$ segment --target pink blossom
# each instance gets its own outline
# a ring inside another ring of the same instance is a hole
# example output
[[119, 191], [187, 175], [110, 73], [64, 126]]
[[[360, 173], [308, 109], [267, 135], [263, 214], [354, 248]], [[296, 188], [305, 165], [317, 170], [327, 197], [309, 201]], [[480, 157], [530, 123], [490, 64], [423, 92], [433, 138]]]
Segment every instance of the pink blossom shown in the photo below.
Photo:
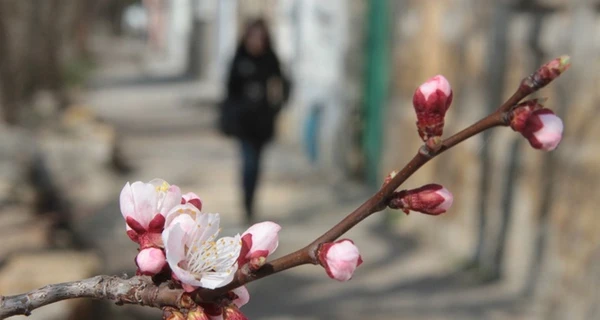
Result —
[[270, 221], [253, 224], [251, 227], [242, 234], [242, 247], [238, 261], [238, 265], [241, 266], [249, 262], [255, 261], [255, 269], [258, 269], [265, 262], [267, 257], [275, 251], [278, 246], [278, 232], [282, 229], [279, 225]]
[[355, 269], [363, 262], [358, 249], [350, 239], [343, 239], [332, 243], [324, 243], [321, 247], [318, 255], [320, 263], [325, 268], [328, 275], [333, 279], [340, 281], [347, 281], [351, 279]]
[[554, 150], [559, 144], [561, 140], [564, 127], [562, 120], [558, 117], [549, 109], [541, 109], [533, 112], [526, 122], [525, 127], [522, 132], [523, 136], [527, 138], [533, 148], [549, 151]]
[[176, 205], [180, 203], [181, 195], [180, 189], [174, 185], [169, 185], [166, 181], [159, 179], [155, 179], [147, 183], [138, 181], [131, 184], [128, 182], [121, 191], [120, 198], [120, 207], [122, 214], [126, 221], [127, 233], [132, 240], [139, 243], [144, 248], [150, 246], [161, 246], [155, 242], [157, 238], [148, 234], [159, 234], [158, 239], [160, 239], [160, 233], [163, 229], [167, 212]]
[[442, 136], [443, 131], [445, 114], [451, 104], [453, 95], [450, 85], [446, 78], [441, 75], [437, 75], [427, 81], [417, 88], [413, 96], [413, 104], [417, 117], [417, 126], [419, 134], [423, 141], [427, 141], [431, 138]]
[[416, 189], [399, 191], [395, 193], [389, 203], [389, 207], [393, 209], [401, 209], [408, 214], [410, 210], [432, 215], [438, 215], [447, 211], [453, 203], [453, 196], [447, 189], [440, 185], [436, 184], [428, 184]]
[[198, 195], [192, 192], [189, 192], [181, 196], [182, 197], [181, 204], [189, 203], [193, 205], [199, 209], [197, 210], [202, 210], [202, 202]]
[[138, 254], [136, 258], [136, 263], [138, 267], [139, 272], [144, 275], [154, 275], [162, 271], [166, 264], [166, 259], [163, 250], [156, 248], [147, 248], [141, 250]]

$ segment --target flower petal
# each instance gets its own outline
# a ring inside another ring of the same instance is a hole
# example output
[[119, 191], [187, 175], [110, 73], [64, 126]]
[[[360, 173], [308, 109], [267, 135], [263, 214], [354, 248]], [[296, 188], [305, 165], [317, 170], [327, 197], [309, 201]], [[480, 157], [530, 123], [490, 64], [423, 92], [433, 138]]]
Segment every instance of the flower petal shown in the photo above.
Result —
[[191, 204], [181, 204], [175, 206], [166, 214], [166, 218], [165, 227], [167, 227], [173, 222], [175, 218], [181, 215], [187, 215], [192, 217], [192, 219], [196, 219], [196, 216], [200, 214], [200, 212], [196, 207]]
[[232, 301], [239, 308], [248, 303], [250, 299], [250, 295], [246, 287], [242, 286], [237, 288], [232, 290], [232, 292], [238, 297]]
[[148, 227], [149, 223], [154, 217], [156, 215], [157, 211], [158, 196], [153, 186], [149, 184], [144, 183], [140, 181], [137, 181], [131, 184], [131, 188], [133, 197], [134, 207], [134, 216], [136, 220], [146, 228]]

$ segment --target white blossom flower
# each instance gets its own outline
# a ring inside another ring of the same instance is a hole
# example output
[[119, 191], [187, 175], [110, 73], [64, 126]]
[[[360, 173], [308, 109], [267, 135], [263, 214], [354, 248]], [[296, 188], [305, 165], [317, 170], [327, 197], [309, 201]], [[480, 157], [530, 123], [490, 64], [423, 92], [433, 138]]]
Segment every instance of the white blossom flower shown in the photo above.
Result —
[[241, 247], [241, 240], [239, 234], [234, 237], [224, 237], [216, 240], [220, 230], [219, 226], [220, 218], [218, 214], [212, 213], [200, 213], [197, 209], [193, 215], [181, 214], [175, 217], [167, 226], [162, 235], [165, 247], [167, 261], [174, 275], [182, 284], [185, 290], [189, 292], [195, 290], [198, 286], [210, 289], [221, 287], [231, 282], [237, 269], [237, 260]]

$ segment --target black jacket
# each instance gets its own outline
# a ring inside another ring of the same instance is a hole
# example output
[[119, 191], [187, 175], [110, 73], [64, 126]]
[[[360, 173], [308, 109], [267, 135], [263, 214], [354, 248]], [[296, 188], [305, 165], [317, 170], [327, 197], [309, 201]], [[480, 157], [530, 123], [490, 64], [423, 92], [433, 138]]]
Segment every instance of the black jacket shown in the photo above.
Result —
[[[241, 46], [237, 52], [231, 64], [227, 85], [227, 97], [220, 112], [229, 114], [222, 115], [222, 121], [230, 123], [221, 124], [231, 128], [230, 134], [242, 139], [260, 142], [265, 142], [271, 139], [274, 135], [275, 122], [277, 115], [289, 93], [289, 86], [280, 69], [278, 58], [271, 50], [261, 56], [256, 57], [247, 53]], [[279, 103], [270, 102], [267, 96], [268, 82], [278, 78], [284, 85], [283, 100]]]

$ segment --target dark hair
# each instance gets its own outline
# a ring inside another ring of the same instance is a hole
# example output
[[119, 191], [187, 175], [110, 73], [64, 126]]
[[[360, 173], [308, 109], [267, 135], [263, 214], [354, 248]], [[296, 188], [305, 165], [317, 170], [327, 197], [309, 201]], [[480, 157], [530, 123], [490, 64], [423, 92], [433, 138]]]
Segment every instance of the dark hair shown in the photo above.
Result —
[[264, 37], [265, 47], [265, 55], [274, 55], [271, 35], [266, 21], [262, 18], [257, 18], [247, 22], [245, 27], [244, 32], [239, 42], [236, 52], [236, 56], [242, 54], [248, 55], [248, 53], [245, 47], [245, 42], [249, 35], [251, 31], [257, 28], [262, 29]]

